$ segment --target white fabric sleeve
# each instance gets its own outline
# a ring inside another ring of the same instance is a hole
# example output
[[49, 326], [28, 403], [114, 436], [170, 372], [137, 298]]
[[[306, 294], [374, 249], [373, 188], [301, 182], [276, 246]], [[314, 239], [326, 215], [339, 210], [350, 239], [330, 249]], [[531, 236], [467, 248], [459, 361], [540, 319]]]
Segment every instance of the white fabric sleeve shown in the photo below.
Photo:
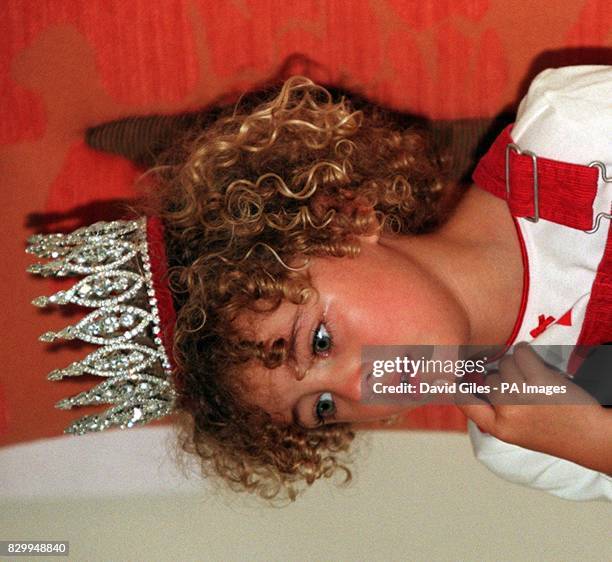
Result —
[[468, 421], [468, 431], [476, 458], [495, 474], [511, 482], [545, 491], [564, 499], [585, 501], [592, 500], [612, 501], [612, 478], [602, 473], [581, 466], [569, 461], [507, 443], [480, 431], [473, 422]]

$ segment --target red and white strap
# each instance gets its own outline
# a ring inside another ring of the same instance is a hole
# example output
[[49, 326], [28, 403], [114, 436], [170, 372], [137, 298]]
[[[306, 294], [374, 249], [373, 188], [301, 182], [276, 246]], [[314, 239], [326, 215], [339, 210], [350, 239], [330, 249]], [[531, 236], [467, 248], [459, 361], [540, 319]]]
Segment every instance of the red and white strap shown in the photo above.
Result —
[[[558, 161], [541, 157], [529, 151], [524, 151], [514, 143], [511, 135], [512, 125], [508, 125], [497, 138], [487, 153], [480, 161], [473, 175], [474, 180], [478, 186], [507, 201], [512, 215], [516, 217], [524, 217], [534, 222], [543, 219], [590, 233], [595, 232], [605, 219], [612, 218], [612, 212], [594, 215], [593, 206], [598, 190], [599, 174], [612, 190], [612, 178], [607, 176], [605, 165], [599, 161], [584, 165]], [[591, 289], [591, 296], [577, 345], [595, 345], [612, 341], [612, 228], [610, 228], [604, 253], [598, 267], [596, 277]]]

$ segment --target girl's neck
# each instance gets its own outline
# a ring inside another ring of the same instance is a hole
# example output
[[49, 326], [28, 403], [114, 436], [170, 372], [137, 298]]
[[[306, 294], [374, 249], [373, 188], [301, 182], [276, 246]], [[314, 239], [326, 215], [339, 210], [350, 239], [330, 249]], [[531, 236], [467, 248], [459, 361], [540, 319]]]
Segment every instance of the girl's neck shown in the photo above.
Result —
[[455, 297], [465, 311], [470, 327], [470, 341], [465, 344], [483, 346], [506, 344], [512, 332], [520, 309], [523, 280], [523, 266], [520, 244], [511, 215], [504, 201], [474, 186], [470, 188], [462, 198], [449, 220], [435, 233], [416, 236], [403, 236], [386, 240], [385, 244], [393, 246], [399, 252], [404, 252], [437, 277]]

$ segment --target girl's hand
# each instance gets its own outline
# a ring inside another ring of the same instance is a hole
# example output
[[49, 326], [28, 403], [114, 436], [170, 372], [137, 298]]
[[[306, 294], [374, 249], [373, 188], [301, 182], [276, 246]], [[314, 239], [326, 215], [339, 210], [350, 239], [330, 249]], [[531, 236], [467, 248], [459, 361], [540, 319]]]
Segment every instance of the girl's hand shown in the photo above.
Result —
[[[515, 347], [514, 354], [504, 357], [499, 364], [499, 372], [486, 377], [486, 383], [492, 390], [486, 395], [490, 403], [474, 404], [470, 395], [470, 404], [458, 403], [458, 407], [483, 431], [503, 441], [559, 457], [605, 473], [612, 473], [612, 412], [601, 407], [598, 402], [582, 389], [547, 366], [527, 344], [520, 344]], [[522, 404], [511, 403], [517, 401], [517, 395], [501, 391], [501, 383], [516, 383], [521, 390], [524, 384], [544, 386], [564, 384], [567, 393], [548, 396], [541, 394], [520, 394]], [[458, 402], [465, 402], [465, 398], [458, 397]]]

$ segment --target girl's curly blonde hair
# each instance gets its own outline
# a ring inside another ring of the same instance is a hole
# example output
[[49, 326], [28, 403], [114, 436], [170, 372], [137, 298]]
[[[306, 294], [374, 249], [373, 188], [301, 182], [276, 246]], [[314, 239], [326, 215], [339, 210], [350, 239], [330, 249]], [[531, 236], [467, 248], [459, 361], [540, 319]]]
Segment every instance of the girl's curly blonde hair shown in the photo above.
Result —
[[268, 342], [248, 340], [237, 328], [239, 316], [248, 310], [263, 314], [276, 309], [284, 300], [303, 305], [313, 292], [307, 271], [292, 267], [296, 257], [321, 256], [352, 257], [360, 253], [359, 236], [416, 233], [433, 230], [447, 216], [456, 198], [422, 132], [415, 130], [394, 130], [379, 111], [354, 111], [345, 99], [335, 102], [329, 92], [305, 77], [291, 77], [263, 103], [250, 110], [238, 107], [195, 135], [179, 149], [184, 156], [178, 164], [159, 166], [154, 211], [164, 220], [170, 265], [169, 280], [177, 309], [174, 350], [177, 365], [176, 382], [179, 392], [179, 410], [185, 413], [184, 449], [200, 456], [204, 473], [217, 472], [232, 488], [253, 492], [270, 499], [282, 493], [293, 500], [304, 482], [308, 485], [339, 470], [351, 478], [344, 462], [354, 432], [349, 424], [331, 424], [312, 429], [275, 422], [269, 414], [249, 404], [240, 385], [242, 371], [258, 360], [271, 370], [287, 361], [287, 343], [283, 338]]

